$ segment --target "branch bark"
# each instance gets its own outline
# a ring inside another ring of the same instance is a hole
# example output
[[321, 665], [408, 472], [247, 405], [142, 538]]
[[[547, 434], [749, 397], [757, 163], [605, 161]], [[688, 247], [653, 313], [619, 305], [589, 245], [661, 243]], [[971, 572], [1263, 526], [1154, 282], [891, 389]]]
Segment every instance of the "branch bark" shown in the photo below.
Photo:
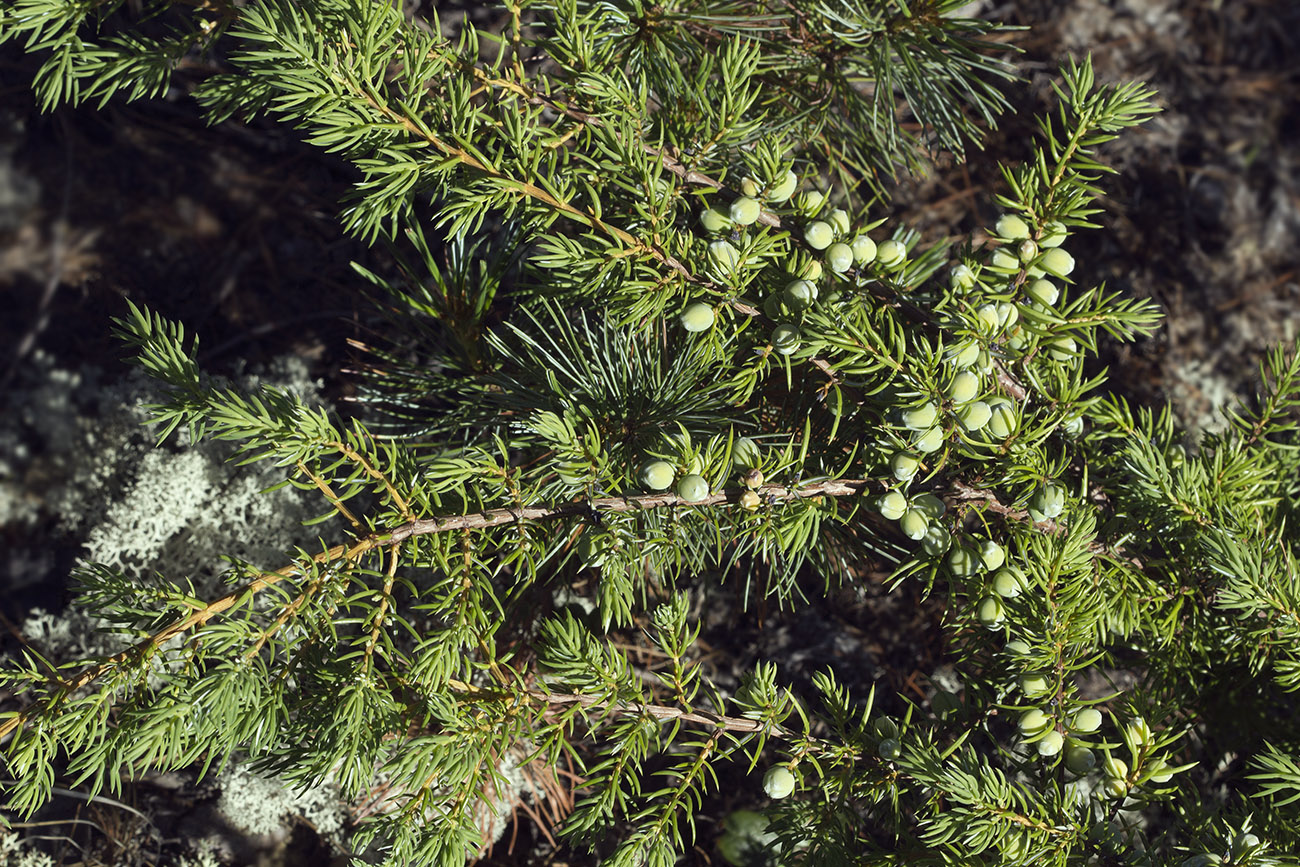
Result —
[[[526, 521], [543, 521], [602, 512], [626, 512], [669, 507], [702, 508], [727, 504], [737, 504], [748, 488], [730, 488], [712, 494], [701, 500], [690, 502], [671, 492], [617, 497], [606, 497], [554, 506], [497, 509], [465, 515], [415, 520], [374, 538], [381, 544], [394, 544], [415, 536], [464, 529], [479, 529]], [[834, 497], [849, 496], [860, 493], [877, 483], [870, 480], [834, 480], [793, 488], [776, 484], [765, 484], [755, 490], [765, 502], [826, 496]]]

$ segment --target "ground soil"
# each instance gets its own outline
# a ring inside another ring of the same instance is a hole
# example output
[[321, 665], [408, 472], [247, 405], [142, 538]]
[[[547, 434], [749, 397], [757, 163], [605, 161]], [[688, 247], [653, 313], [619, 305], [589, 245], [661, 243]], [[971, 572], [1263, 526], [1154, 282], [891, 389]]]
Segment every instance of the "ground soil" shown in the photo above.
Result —
[[[992, 225], [1001, 183], [995, 159], [1023, 156], [1034, 133], [1032, 117], [1051, 102], [1050, 82], [1062, 59], [1090, 51], [1103, 81], [1145, 80], [1158, 89], [1163, 113], [1103, 152], [1119, 173], [1104, 180], [1103, 230], [1082, 234], [1074, 248], [1080, 282], [1157, 300], [1168, 323], [1156, 338], [1103, 350], [1119, 388], [1137, 402], [1171, 401], [1185, 427], [1213, 431], [1222, 405], [1251, 394], [1262, 352], [1300, 332], [1300, 3], [1284, 0], [1016, 0], [971, 4], [975, 12], [1028, 27], [1011, 40], [1022, 52], [1014, 61], [1029, 85], [1012, 92], [1015, 108], [964, 163], [943, 159], [928, 177], [900, 181], [889, 209], [934, 240]], [[349, 395], [347, 338], [362, 335], [371, 314], [349, 262], [389, 269], [384, 253], [345, 238], [335, 218], [353, 177], [337, 160], [299, 142], [293, 131], [262, 120], [208, 127], [184, 95], [191, 83], [212, 71], [197, 60], [180, 70], [172, 93], [158, 101], [39, 113], [27, 87], [37, 67], [14, 46], [0, 47], [0, 320], [0, 384], [12, 383], [39, 350], [67, 364], [113, 365], [120, 354], [106, 327], [129, 297], [203, 334], [202, 362], [215, 370], [291, 352], [307, 358], [333, 398]], [[943, 672], [938, 609], [920, 605], [915, 592], [886, 593], [877, 577], [810, 613], [792, 617], [774, 611], [759, 624], [738, 629], [723, 604], [703, 639], [715, 674], [724, 681], [757, 654], [776, 652], [817, 665], [832, 664], [847, 678], [926, 698], [930, 675]], [[173, 789], [154, 787], [133, 794], [145, 810], [178, 828], [177, 816], [199, 808], [210, 794], [184, 780]], [[485, 860], [492, 864], [556, 863], [536, 829], [525, 819], [512, 846], [500, 845]], [[743, 787], [724, 785], [708, 816], [744, 805]], [[90, 844], [88, 863], [112, 863], [123, 851]], [[705, 848], [714, 830], [706, 818], [700, 829]]]

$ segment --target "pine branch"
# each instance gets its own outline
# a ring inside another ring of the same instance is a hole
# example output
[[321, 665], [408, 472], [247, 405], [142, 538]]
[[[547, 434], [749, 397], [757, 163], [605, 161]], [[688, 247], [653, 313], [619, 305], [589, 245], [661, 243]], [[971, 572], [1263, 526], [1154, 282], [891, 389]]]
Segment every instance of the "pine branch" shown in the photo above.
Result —
[[[503, 508], [472, 514], [418, 520], [387, 531], [373, 538], [383, 544], [393, 544], [415, 536], [458, 530], [487, 528], [526, 521], [545, 521], [565, 517], [581, 517], [604, 512], [632, 512], [661, 508], [676, 508], [697, 509], [723, 505], [738, 505], [748, 488], [728, 488], [696, 501], [688, 501], [673, 492], [654, 494], [595, 498], [588, 501], [543, 507]], [[774, 484], [763, 485], [754, 490], [765, 502], [774, 503], [782, 500], [854, 496], [870, 489], [875, 483], [869, 480], [837, 480], [811, 484], [795, 488]]]

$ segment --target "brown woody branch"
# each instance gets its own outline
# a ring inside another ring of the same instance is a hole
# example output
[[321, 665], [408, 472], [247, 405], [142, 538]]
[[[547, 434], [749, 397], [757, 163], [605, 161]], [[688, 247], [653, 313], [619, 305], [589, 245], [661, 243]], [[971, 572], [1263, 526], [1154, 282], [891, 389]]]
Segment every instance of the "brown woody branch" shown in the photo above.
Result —
[[[701, 508], [738, 502], [745, 489], [729, 489], [712, 494], [701, 501], [687, 502], [674, 493], [602, 498], [547, 507], [504, 508], [466, 515], [416, 520], [399, 526], [385, 533], [368, 536], [351, 545], [335, 546], [313, 557], [311, 563], [319, 565], [340, 561], [353, 561], [374, 549], [397, 545], [410, 537], [457, 530], [480, 529], [527, 521], [542, 521], [590, 514], [594, 512], [624, 512], [667, 507]], [[294, 563], [277, 570], [263, 574], [118, 653], [84, 669], [74, 677], [56, 682], [56, 688], [66, 696], [87, 686], [114, 668], [131, 660], [143, 658], [176, 636], [204, 625], [213, 617], [233, 607], [242, 600], [289, 577], [306, 573], [308, 566]], [[874, 483], [869, 480], [835, 480], [794, 488], [773, 484], [760, 486], [758, 493], [768, 502], [819, 497], [851, 496], [867, 490]], [[23, 711], [0, 723], [0, 742], [26, 722], [31, 714]]]
[[[796, 735], [773, 723], [740, 717], [736, 717], [704, 711], [688, 711], [677, 707], [636, 703], [625, 703], [612, 708], [615, 712], [646, 715], [660, 721], [677, 721], [711, 726], [731, 732], [752, 733], [764, 732], [773, 736], [789, 739]], [[555, 694], [537, 690], [528, 690], [530, 699], [552, 706], [567, 706], [578, 705], [584, 707], [600, 706], [603, 700], [601, 696], [586, 694]], [[609, 709], [609, 705], [602, 705], [602, 709]]]
[[[732, 716], [700, 710], [687, 710], [677, 707], [636, 702], [623, 702], [609, 704], [604, 696], [581, 693], [554, 693], [543, 690], [529, 689], [522, 694], [536, 704], [552, 708], [573, 707], [596, 708], [618, 714], [635, 714], [649, 716], [659, 721], [688, 723], [711, 726], [719, 730], [749, 734], [761, 733], [791, 741], [798, 735], [773, 722]], [[503, 693], [498, 689], [491, 689], [452, 679], [448, 684], [454, 691], [475, 697], [488, 696], [513, 699], [516, 695]]]
[[[375, 538], [379, 544], [394, 544], [415, 536], [465, 529], [480, 529], [527, 521], [541, 521], [606, 512], [628, 512], [667, 507], [699, 508], [738, 503], [746, 488], [733, 488], [716, 492], [701, 500], [690, 502], [671, 492], [627, 496], [605, 497], [559, 505], [516, 508], [508, 507], [464, 515], [416, 520], [395, 528]], [[766, 502], [812, 498], [820, 496], [835, 497], [857, 495], [876, 483], [870, 480], [834, 480], [793, 488], [777, 484], [762, 485], [755, 490]]]

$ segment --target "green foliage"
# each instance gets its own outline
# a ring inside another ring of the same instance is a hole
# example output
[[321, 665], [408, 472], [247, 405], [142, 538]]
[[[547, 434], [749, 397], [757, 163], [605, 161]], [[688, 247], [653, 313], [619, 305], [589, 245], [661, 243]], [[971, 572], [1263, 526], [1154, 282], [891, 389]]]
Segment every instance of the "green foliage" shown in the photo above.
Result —
[[[358, 270], [389, 323], [361, 380], [363, 413], [345, 421], [269, 387], [247, 394], [203, 376], [183, 327], [132, 305], [116, 332], [166, 393], [149, 411], [164, 440], [177, 430], [236, 442], [239, 462], [267, 461], [323, 501], [322, 534], [275, 565], [232, 562], [226, 594], [204, 601], [181, 576], [133, 576], [87, 562], [78, 571], [82, 599], [121, 633], [126, 649], [103, 660], [10, 659], [0, 682], [23, 706], [1, 714], [9, 808], [29, 815], [49, 799], [58, 769], [97, 792], [152, 768], [219, 767], [237, 753], [301, 786], [329, 779], [372, 810], [353, 842], [381, 842], [390, 864], [461, 864], [487, 847], [481, 815], [499, 810], [509, 767], [575, 790], [559, 845], [590, 848], [611, 864], [673, 865], [689, 847], [713, 845], [702, 813], [725, 779], [747, 779], [734, 798], [766, 810], [763, 845], [793, 864], [1165, 864], [1203, 853], [1241, 864], [1281, 864], [1300, 845], [1295, 694], [1300, 685], [1300, 590], [1294, 532], [1300, 352], [1278, 349], [1265, 363], [1260, 400], [1235, 412], [1228, 432], [1186, 445], [1165, 411], [1130, 407], [1088, 361], [1102, 342], [1152, 334], [1160, 316], [1150, 303], [1074, 283], [1064, 241], [1096, 215], [1103, 145], [1156, 111], [1144, 85], [1098, 86], [1089, 61], [1070, 62], [1029, 162], [1005, 170], [1007, 220], [953, 248], [867, 216], [863, 203], [896, 168], [917, 169], [922, 146], [959, 150], [1004, 106], [993, 24], [956, 18], [959, 1], [510, 3], [501, 35], [406, 18], [395, 4], [359, 0], [144, 6], [155, 18], [132, 23], [117, 4], [22, 0], [0, 15], [0, 35], [46, 57], [34, 86], [42, 104], [156, 95], [185, 51], [220, 47], [228, 71], [203, 79], [195, 95], [214, 121], [269, 113], [358, 172], [343, 228], [394, 251], [400, 279]], [[758, 660], [733, 689], [702, 664], [701, 611], [725, 583], [751, 615], [769, 602], [795, 609], [859, 587], [881, 565], [939, 609], [961, 695], [919, 702], [816, 673], [805, 691], [784, 660]], [[702, 498], [642, 486], [639, 469], [651, 459], [706, 482]], [[804, 237], [818, 219], [856, 257], [832, 269]], [[795, 791], [773, 807], [758, 781], [774, 766], [794, 774]], [[729, 205], [742, 194], [763, 205], [757, 221], [731, 225]], [[712, 326], [688, 332], [677, 317], [691, 303], [712, 308]], [[1096, 690], [1118, 668], [1136, 671], [1136, 685]], [[1078, 710], [1107, 710], [1102, 726], [1071, 728]], [[1097, 768], [1076, 776], [1065, 760], [1081, 749]], [[1252, 773], [1220, 765], [1223, 755], [1242, 756]], [[778, 193], [793, 166], [803, 191]]]

